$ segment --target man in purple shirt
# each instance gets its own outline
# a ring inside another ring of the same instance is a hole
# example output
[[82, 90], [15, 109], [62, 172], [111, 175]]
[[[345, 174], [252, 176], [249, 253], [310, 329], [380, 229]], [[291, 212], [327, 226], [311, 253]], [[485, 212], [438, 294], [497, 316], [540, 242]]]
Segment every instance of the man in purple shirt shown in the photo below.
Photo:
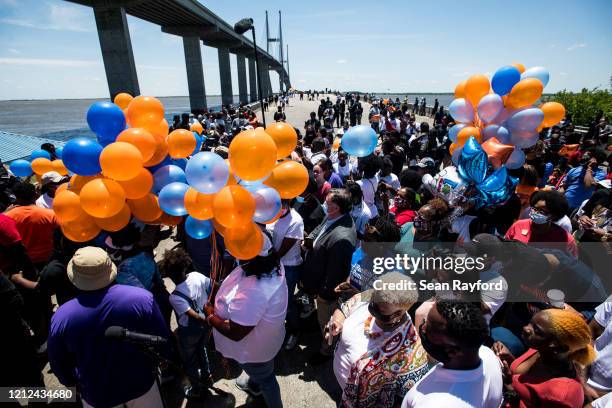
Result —
[[[77, 297], [63, 304], [53, 316], [48, 341], [48, 354], [51, 368], [62, 384], [77, 387], [83, 400], [84, 407], [93, 406], [97, 408], [111, 407], [131, 401], [131, 406], [162, 407], [161, 397], [154, 380], [154, 362], [134, 345], [105, 337], [105, 330], [111, 326], [120, 326], [132, 331], [165, 337], [170, 337], [170, 332], [151, 293], [141, 288], [115, 284], [116, 268], [106, 252], [97, 247], [86, 247], [78, 250], [67, 266], [68, 277], [81, 292]], [[158, 350], [163, 354], [169, 354], [167, 350]]]

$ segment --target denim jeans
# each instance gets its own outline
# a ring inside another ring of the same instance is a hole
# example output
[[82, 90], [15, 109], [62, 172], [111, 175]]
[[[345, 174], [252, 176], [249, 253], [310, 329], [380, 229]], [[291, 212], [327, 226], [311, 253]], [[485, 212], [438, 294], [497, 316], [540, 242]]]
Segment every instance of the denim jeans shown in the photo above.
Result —
[[289, 331], [292, 334], [297, 334], [300, 330], [300, 320], [298, 308], [295, 299], [295, 291], [302, 269], [302, 265], [295, 266], [284, 266], [286, 281], [288, 289], [288, 306], [286, 319]]
[[200, 391], [200, 380], [206, 380], [210, 375], [210, 371], [206, 345], [209, 334], [209, 329], [204, 326], [179, 326], [178, 331], [178, 335], [179, 349], [185, 372], [189, 378], [192, 387], [194, 391]]
[[280, 387], [274, 375], [274, 359], [263, 363], [247, 363], [239, 364], [249, 377], [248, 383], [250, 388], [255, 391], [261, 391], [268, 408], [283, 408], [280, 390]]

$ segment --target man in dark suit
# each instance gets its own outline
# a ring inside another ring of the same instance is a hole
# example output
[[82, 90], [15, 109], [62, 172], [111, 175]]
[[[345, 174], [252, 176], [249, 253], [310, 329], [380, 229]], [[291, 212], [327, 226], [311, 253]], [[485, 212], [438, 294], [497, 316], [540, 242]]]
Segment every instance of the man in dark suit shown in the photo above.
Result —
[[[352, 207], [350, 195], [343, 189], [331, 189], [325, 200], [327, 207], [327, 216], [324, 220], [306, 239], [305, 245], [310, 249], [306, 255], [303, 271], [302, 282], [306, 292], [317, 297], [317, 314], [320, 327], [324, 335], [327, 324], [338, 305], [338, 294], [333, 290], [337, 285], [346, 280], [350, 272], [351, 260], [357, 240], [356, 231], [350, 212]], [[315, 363], [331, 357], [333, 351], [330, 345], [324, 341], [320, 350], [320, 354], [313, 359]]]

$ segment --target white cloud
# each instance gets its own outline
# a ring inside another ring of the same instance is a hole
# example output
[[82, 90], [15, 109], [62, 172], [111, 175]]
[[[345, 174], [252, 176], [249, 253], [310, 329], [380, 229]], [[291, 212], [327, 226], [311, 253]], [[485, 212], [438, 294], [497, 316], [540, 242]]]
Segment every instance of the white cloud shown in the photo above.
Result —
[[560, 72], [559, 75], [562, 76], [566, 76], [569, 74], [566, 72]]
[[8, 48], [8, 51], [12, 54], [19, 54], [22, 53], [18, 50], [14, 48]]
[[55, 59], [45, 59], [23, 58], [0, 58], [0, 65], [27, 66], [63, 67], [89, 67], [101, 65], [101, 62], [93, 60], [77, 60]]
[[584, 48], [588, 46], [587, 45], [586, 43], [576, 43], [578, 44], [574, 44], [568, 47], [567, 46], [567, 51], [573, 51], [580, 48]]
[[139, 69], [148, 70], [157, 70], [172, 71], [181, 70], [185, 69], [183, 67], [169, 66], [162, 66], [150, 65], [142, 64], [138, 64], [135, 66]]
[[555, 44], [551, 44], [550, 43], [549, 48], [553, 49], [557, 47], [557, 45]]
[[336, 61], [339, 64], [346, 64], [347, 62], [348, 61], [344, 59], [340, 59]]
[[464, 77], [469, 75], [469, 72], [467, 71], [462, 71], [464, 72], [460, 72], [452, 73], [451, 76], [456, 77]]
[[68, 5], [52, 4], [47, 3], [49, 7], [48, 13], [48, 17], [44, 19], [45, 12], [38, 14], [39, 18], [34, 19], [28, 18], [0, 18], [0, 23], [22, 27], [44, 30], [66, 31], [87, 32], [93, 31], [94, 26], [90, 16], [82, 9]]

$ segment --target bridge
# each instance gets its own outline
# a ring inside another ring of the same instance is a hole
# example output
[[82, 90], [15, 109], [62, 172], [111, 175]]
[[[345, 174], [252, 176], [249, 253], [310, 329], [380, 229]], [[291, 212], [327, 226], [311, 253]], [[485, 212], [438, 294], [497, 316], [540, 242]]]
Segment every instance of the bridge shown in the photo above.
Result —
[[[207, 109], [206, 94], [200, 43], [217, 49], [218, 53], [222, 101], [223, 105], [233, 103], [233, 87], [231, 75], [230, 53], [236, 54], [237, 65], [238, 91], [240, 102], [252, 102], [258, 100], [257, 77], [261, 78], [261, 89], [262, 97], [269, 97], [272, 93], [270, 70], [278, 73], [282, 90], [291, 88], [289, 76], [282, 63], [277, 60], [265, 50], [258, 47], [260, 75], [256, 76], [256, 68], [255, 53], [252, 41], [234, 31], [232, 26], [195, 0], [65, 0], [93, 8], [103, 59], [111, 99], [120, 92], [127, 92], [133, 95], [139, 95], [140, 91], [126, 15], [134, 16], [160, 26], [162, 32], [182, 37], [185, 59], [190, 105], [193, 113], [200, 113]], [[247, 60], [249, 73], [248, 90], [246, 72]]]

